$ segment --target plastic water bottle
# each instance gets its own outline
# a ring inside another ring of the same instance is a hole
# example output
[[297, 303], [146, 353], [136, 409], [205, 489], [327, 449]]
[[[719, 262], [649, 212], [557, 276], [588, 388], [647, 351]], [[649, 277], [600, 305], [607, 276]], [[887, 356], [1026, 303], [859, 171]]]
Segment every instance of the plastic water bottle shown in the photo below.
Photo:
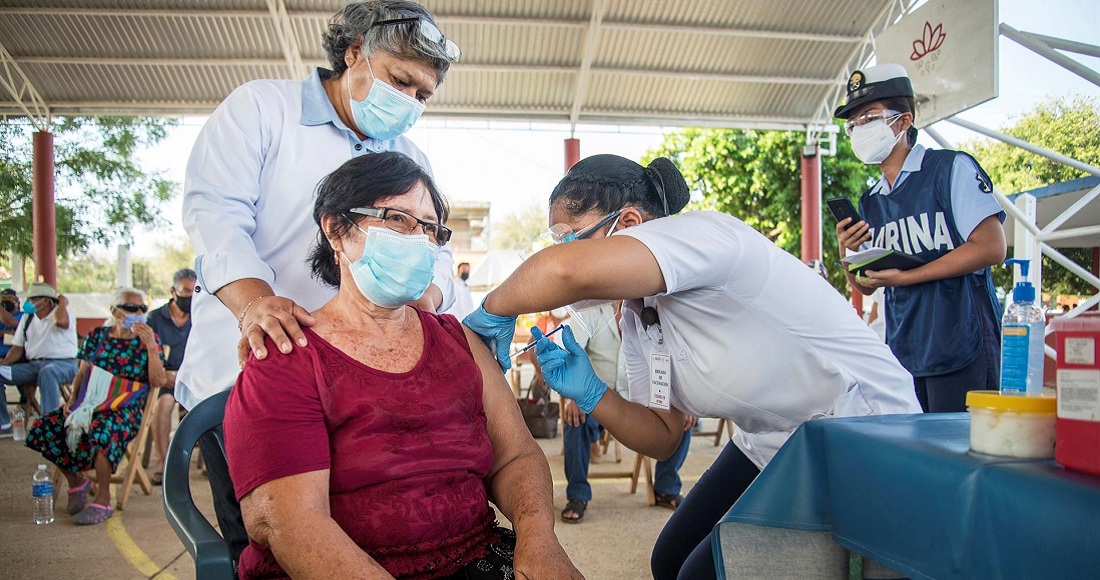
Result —
[[16, 407], [11, 414], [12, 424], [12, 437], [15, 442], [23, 442], [26, 436], [26, 421], [24, 413], [21, 407]]
[[39, 525], [52, 523], [54, 521], [53, 498], [53, 487], [52, 480], [45, 464], [38, 464], [38, 470], [34, 475], [32, 481], [32, 494], [34, 523]]
[[1002, 356], [1000, 394], [1035, 396], [1042, 396], [1043, 382], [1045, 320], [1044, 311], [1035, 303], [1035, 290], [1031, 282], [1027, 280], [1028, 272], [1028, 260], [1011, 259], [1004, 262], [1010, 266], [1016, 263], [1020, 264], [1023, 280], [1017, 283], [1013, 291], [1013, 301], [1005, 310], [1002, 320]]

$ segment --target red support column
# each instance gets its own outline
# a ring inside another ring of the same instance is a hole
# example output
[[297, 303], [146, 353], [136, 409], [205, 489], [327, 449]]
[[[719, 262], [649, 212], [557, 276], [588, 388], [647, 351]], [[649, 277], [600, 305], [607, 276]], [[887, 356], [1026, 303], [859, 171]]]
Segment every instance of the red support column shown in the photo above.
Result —
[[45, 131], [38, 131], [33, 134], [33, 160], [32, 164], [33, 180], [32, 190], [33, 248], [36, 276], [32, 281], [44, 281], [56, 287], [57, 281], [57, 253], [54, 193], [54, 180], [55, 172], [53, 135]]
[[802, 232], [801, 257], [804, 262], [808, 263], [812, 260], [818, 260], [822, 259], [821, 228], [821, 172], [819, 151], [816, 145], [809, 145], [804, 147], [801, 159], [801, 218]]
[[571, 138], [567, 138], [565, 141], [565, 172], [568, 172], [580, 159], [580, 143], [579, 139]]

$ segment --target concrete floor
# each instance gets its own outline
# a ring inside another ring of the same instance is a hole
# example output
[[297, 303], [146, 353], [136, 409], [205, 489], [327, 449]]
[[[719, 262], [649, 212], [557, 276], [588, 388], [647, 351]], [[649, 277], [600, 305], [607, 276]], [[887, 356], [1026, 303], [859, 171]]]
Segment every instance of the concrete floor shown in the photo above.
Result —
[[[128, 579], [133, 578], [194, 578], [194, 564], [165, 521], [160, 488], [154, 486], [152, 495], [144, 496], [136, 484], [125, 509], [103, 525], [75, 526], [65, 511], [66, 494], [60, 492], [55, 523], [38, 526], [31, 521], [30, 481], [41, 456], [9, 438], [0, 441], [0, 530], [0, 578]], [[649, 556], [655, 539], [672, 512], [662, 508], [645, 506], [645, 490], [630, 495], [628, 479], [593, 479], [594, 498], [582, 523], [574, 525], [558, 522], [556, 533], [575, 564], [589, 579], [650, 579]], [[713, 445], [714, 437], [695, 437], [682, 472], [685, 494], [722, 449]], [[566, 503], [560, 432], [557, 438], [538, 440], [548, 457], [554, 479], [556, 510], [560, 511]], [[191, 470], [192, 487], [199, 508], [213, 520], [213, 512], [207, 480], [196, 468]], [[622, 463], [616, 465], [610, 452], [601, 463], [592, 465], [592, 473], [628, 470], [633, 465], [634, 453], [624, 448]], [[703, 429], [712, 430], [716, 421], [704, 421]]]

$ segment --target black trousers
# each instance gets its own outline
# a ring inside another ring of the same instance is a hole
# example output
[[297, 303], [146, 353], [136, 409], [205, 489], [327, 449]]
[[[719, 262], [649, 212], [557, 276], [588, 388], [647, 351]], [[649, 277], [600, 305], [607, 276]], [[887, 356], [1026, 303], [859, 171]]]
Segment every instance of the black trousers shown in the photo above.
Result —
[[730, 441], [711, 466], [701, 477], [669, 520], [657, 539], [651, 558], [651, 570], [656, 580], [682, 579], [687, 580], [701, 580], [717, 578], [711, 546], [711, 536], [713, 528], [739, 498], [761, 471]]
[[[243, 551], [248, 544], [248, 536], [243, 521], [240, 505], [237, 501], [224, 453], [213, 433], [208, 433], [199, 439], [199, 445], [206, 467], [218, 523], [223, 537], [229, 546], [235, 567]], [[220, 437], [222, 427], [218, 426], [217, 430]]]

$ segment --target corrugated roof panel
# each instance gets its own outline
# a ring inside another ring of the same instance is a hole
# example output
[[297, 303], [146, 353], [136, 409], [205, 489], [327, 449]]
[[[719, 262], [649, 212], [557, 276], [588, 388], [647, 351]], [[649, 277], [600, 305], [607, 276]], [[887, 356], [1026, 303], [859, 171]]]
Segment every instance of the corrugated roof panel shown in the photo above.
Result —
[[[43, 10], [65, 9], [72, 10], [190, 10], [208, 12], [234, 10], [267, 10], [265, 0], [48, 0], [2, 0], [0, 6], [15, 8], [35, 8]], [[343, 4], [337, 0], [336, 4]]]
[[688, 71], [768, 76], [808, 76], [812, 78], [822, 78], [821, 63], [835, 63], [846, 58], [856, 45], [852, 44], [798, 40], [762, 39], [667, 32], [608, 30], [601, 32], [600, 47], [595, 66], [634, 69], [683, 70]]
[[821, 34], [862, 35], [870, 25], [869, 21], [885, 6], [894, 0], [836, 0], [828, 2], [810, 2], [803, 0], [743, 0], [735, 2], [723, 0], [681, 0], [677, 2], [618, 0], [612, 3], [604, 19], [610, 21], [661, 23], [675, 22], [690, 26], [742, 28], [779, 32], [812, 32]]
[[553, 107], [567, 107], [571, 104], [574, 92], [575, 74], [569, 73], [546, 74], [540, 73], [503, 72], [461, 73], [457, 71], [449, 75], [437, 97], [433, 97], [427, 112], [439, 105], [459, 105], [469, 107], [483, 106], [493, 108], [543, 105]]
[[[583, 110], [611, 110], [619, 108], [629, 111], [655, 111], [666, 110], [674, 114], [712, 114], [721, 113], [736, 116], [771, 116], [800, 117], [810, 114], [816, 104], [807, 99], [791, 100], [791, 96], [799, 93], [796, 86], [771, 84], [701, 81], [686, 81], [667, 79], [634, 78], [611, 74], [594, 74], [590, 81], [590, 93], [584, 104]], [[777, 111], [771, 105], [772, 99], [785, 96], [790, 102], [790, 108]]]
[[591, 0], [460, 0], [432, 0], [423, 2], [434, 14], [442, 18], [450, 15], [463, 16], [513, 17], [531, 19], [588, 19], [590, 14]]
[[[814, 122], [823, 97], [832, 95], [846, 65], [873, 21], [893, 0], [680, 0], [429, 0], [426, 5], [437, 13], [442, 29], [462, 47], [464, 54], [433, 101], [437, 114], [505, 119], [567, 119], [580, 86], [581, 119], [651, 118], [674, 124], [678, 120], [763, 118]], [[49, 103], [76, 104], [81, 111], [109, 102], [113, 113], [133, 102], [133, 111], [182, 111], [210, 107], [238, 85], [251, 79], [293, 77], [266, 0], [0, 0], [0, 40]], [[321, 31], [345, 0], [284, 0], [301, 59], [309, 66], [327, 61], [321, 46]], [[584, 62], [592, 6], [606, 7], [592, 61]], [[10, 93], [0, 91], [0, 114], [18, 112]], [[802, 82], [777, 82], [777, 77], [800, 78]], [[588, 77], [579, 77], [586, 63], [592, 65]]]
[[0, 19], [0, 36], [12, 56], [112, 58], [203, 58], [226, 57], [247, 58], [282, 57], [282, 49], [273, 37], [271, 20], [266, 17], [136, 17], [128, 16], [104, 17], [76, 15], [11, 15]]
[[238, 86], [256, 78], [278, 78], [284, 67], [252, 66], [230, 67], [196, 66], [152, 67], [148, 66], [78, 66], [54, 64], [27, 65], [25, 73], [44, 80], [37, 87], [47, 100], [67, 103], [79, 101], [102, 102], [185, 101], [218, 102]]

